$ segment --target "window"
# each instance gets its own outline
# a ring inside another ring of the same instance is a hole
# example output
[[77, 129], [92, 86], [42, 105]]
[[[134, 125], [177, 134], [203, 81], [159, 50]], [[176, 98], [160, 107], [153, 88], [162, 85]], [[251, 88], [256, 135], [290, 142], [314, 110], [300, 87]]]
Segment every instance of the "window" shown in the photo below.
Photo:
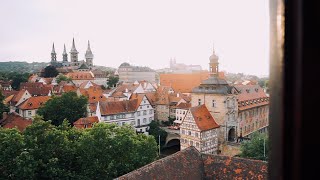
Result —
[[118, 115], [120, 114], [116, 115], [116, 119], [120, 119], [120, 115]]
[[182, 130], [182, 134], [185, 134], [185, 130]]
[[193, 141], [191, 139], [190, 144], [192, 147], [193, 145]]
[[195, 136], [196, 137], [198, 137], [198, 133], [196, 131]]
[[142, 109], [142, 106], [140, 106], [140, 109]]
[[191, 131], [188, 131], [188, 135], [191, 135]]
[[140, 111], [138, 111], [137, 114], [137, 116], [140, 116]]
[[140, 119], [138, 119], [137, 122], [137, 126], [140, 126]]
[[143, 123], [146, 123], [146, 118], [144, 118], [143, 121]]
[[201, 105], [201, 99], [198, 99], [198, 105]]
[[28, 116], [31, 116], [32, 114], [32, 112], [30, 111], [28, 111]]
[[147, 113], [147, 111], [145, 109], [143, 112], [143, 115], [146, 115]]
[[125, 114], [123, 114], [122, 113], [121, 118], [125, 118]]
[[153, 121], [152, 120], [152, 117], [149, 117], [149, 122]]
[[152, 114], [153, 112], [152, 108], [150, 111], [149, 109], [149, 114]]
[[110, 120], [114, 120], [114, 116], [112, 114], [110, 117]]
[[212, 107], [216, 107], [216, 105], [215, 102], [216, 104], [215, 100], [212, 100]]
[[199, 142], [196, 142], [196, 147], [199, 147]]
[[131, 121], [131, 125], [135, 125], [135, 121]]
[[134, 117], [134, 113], [131, 113], [131, 117]]
[[149, 105], [147, 105], [147, 108], [149, 108]]
[[126, 125], [125, 124], [125, 122], [122, 122], [122, 126]]

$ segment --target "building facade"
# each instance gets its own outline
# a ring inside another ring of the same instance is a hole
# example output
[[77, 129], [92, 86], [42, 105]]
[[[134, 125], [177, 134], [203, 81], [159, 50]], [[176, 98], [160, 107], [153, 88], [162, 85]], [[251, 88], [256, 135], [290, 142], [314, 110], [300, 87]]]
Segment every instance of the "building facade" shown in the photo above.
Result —
[[148, 134], [149, 123], [154, 120], [154, 110], [150, 103], [145, 95], [138, 98], [130, 100], [119, 101], [111, 102], [100, 102], [97, 104], [96, 113], [95, 113], [98, 118], [100, 122], [111, 123], [115, 123], [119, 125], [123, 125], [127, 124], [131, 125], [135, 128], [138, 133]]
[[132, 82], [132, 83], [136, 81], [147, 81], [152, 83], [156, 81], [155, 80], [156, 72], [153, 70], [147, 67], [145, 67], [133, 66], [128, 63], [123, 63], [119, 66], [118, 70], [119, 78], [119, 82]]
[[180, 142], [181, 150], [188, 148], [190, 146], [194, 146], [199, 152], [204, 153], [213, 154], [217, 154], [218, 146], [218, 133], [219, 125], [217, 124], [212, 116], [209, 112], [205, 105], [198, 105], [200, 106], [193, 107], [188, 111], [180, 126]]
[[218, 58], [213, 49], [213, 54], [209, 57], [210, 62], [209, 65], [210, 73], [210, 77], [206, 80], [202, 81], [200, 85], [192, 90], [191, 97], [191, 107], [202, 105], [204, 103], [215, 120], [220, 126], [219, 131], [219, 144], [223, 143], [227, 141], [235, 141], [238, 129], [238, 125], [237, 118], [238, 114], [237, 97], [233, 92], [235, 91], [234, 87], [230, 86], [229, 85], [226, 80], [219, 77], [219, 65]]
[[267, 133], [269, 124], [269, 98], [262, 88], [258, 85], [235, 85], [235, 89], [237, 90], [238, 108], [238, 116], [239, 130], [237, 134], [240, 137], [250, 137], [253, 132]]

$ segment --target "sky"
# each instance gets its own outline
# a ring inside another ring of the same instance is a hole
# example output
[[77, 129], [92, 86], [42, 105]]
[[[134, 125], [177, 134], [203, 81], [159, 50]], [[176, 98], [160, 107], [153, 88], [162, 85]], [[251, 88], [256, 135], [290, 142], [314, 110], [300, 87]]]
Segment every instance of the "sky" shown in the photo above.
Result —
[[249, 74], [264, 76], [269, 74], [269, 7], [268, 0], [204, 0], [200, 1], [180, 0], [113, 0], [13, 0], [0, 2], [0, 62], [9, 61], [49, 62], [52, 45], [54, 41], [58, 60], [62, 60], [63, 45], [65, 42], [68, 53], [70, 51], [73, 37], [74, 37], [80, 60], [84, 59], [84, 55], [87, 47], [87, 43], [89, 39], [94, 58], [94, 64], [117, 68], [123, 62], [128, 62], [133, 65], [148, 66], [154, 69], [169, 67], [170, 58], [175, 58], [177, 63], [198, 64], [204, 69], [208, 69], [209, 57], [212, 53], [213, 45], [219, 58], [220, 69], [228, 72]]

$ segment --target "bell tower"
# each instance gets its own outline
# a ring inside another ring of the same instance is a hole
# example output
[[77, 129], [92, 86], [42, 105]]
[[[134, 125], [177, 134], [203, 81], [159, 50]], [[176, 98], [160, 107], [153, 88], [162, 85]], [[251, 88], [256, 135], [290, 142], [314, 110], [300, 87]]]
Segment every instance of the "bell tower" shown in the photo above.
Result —
[[93, 65], [93, 57], [94, 57], [90, 47], [90, 43], [88, 40], [88, 47], [85, 54], [85, 57], [87, 65], [91, 68]]
[[75, 65], [79, 65], [78, 60], [78, 51], [76, 49], [74, 39], [73, 37], [73, 41], [71, 51], [70, 50], [71, 62]]
[[209, 63], [209, 71], [210, 77], [218, 77], [219, 73], [219, 61], [218, 63], [219, 58], [215, 53], [214, 46], [213, 48], [213, 53], [209, 58], [210, 62]]
[[57, 61], [56, 58], [56, 54], [55, 50], [54, 43], [53, 43], [51, 55], [51, 62], [56, 62]]

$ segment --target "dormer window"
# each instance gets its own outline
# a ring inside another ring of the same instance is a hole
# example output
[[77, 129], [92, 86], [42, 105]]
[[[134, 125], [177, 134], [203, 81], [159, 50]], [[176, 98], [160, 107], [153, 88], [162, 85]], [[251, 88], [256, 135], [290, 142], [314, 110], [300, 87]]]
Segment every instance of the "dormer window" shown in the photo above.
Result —
[[32, 103], [29, 103], [29, 106], [32, 106]]

